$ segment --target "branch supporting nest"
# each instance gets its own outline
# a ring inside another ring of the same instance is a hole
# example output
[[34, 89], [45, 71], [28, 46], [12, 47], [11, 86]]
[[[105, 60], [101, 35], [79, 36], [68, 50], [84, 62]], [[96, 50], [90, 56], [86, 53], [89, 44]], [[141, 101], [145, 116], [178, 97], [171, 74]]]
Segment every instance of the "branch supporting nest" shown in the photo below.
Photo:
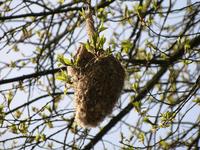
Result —
[[87, 6], [88, 4], [87, 8], [88, 6], [86, 13], [85, 19], [86, 23], [86, 29], [89, 40], [93, 40], [92, 39], [95, 35], [96, 32], [95, 31], [94, 22], [93, 17], [93, 13], [91, 7], [92, 9], [91, 4], [91, 0], [87, 0]]

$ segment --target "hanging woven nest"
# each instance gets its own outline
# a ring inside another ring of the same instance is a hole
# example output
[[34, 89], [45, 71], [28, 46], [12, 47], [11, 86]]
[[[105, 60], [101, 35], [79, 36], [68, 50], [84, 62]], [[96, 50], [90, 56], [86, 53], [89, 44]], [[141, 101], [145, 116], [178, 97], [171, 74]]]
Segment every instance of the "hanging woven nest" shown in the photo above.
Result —
[[124, 83], [125, 73], [123, 68], [118, 60], [112, 55], [101, 55], [97, 57], [93, 54], [89, 52], [82, 46], [81, 46], [76, 55], [78, 59], [76, 67], [72, 67], [68, 68], [73, 79], [74, 79], [73, 83], [75, 92], [75, 108], [76, 110], [75, 119], [78, 124], [83, 127], [94, 127], [98, 125], [105, 117], [111, 113], [120, 95]]
[[[110, 55], [106, 54], [104, 50], [96, 50], [95, 41], [97, 42], [98, 34], [95, 30], [94, 23], [92, 16], [91, 6], [88, 6], [88, 13], [83, 13], [85, 17], [86, 21], [86, 29], [89, 39], [89, 43], [91, 48], [93, 45], [93, 49], [90, 49], [90, 53], [84, 46], [84, 44], [81, 44], [74, 58], [76, 62], [75, 66], [68, 67], [68, 74], [72, 77], [73, 85], [75, 93], [75, 119], [78, 124], [83, 127], [96, 127], [105, 117], [111, 113], [119, 97], [124, 84], [125, 72], [119, 61], [111, 54]], [[90, 4], [90, 0], [88, 0], [88, 4]]]

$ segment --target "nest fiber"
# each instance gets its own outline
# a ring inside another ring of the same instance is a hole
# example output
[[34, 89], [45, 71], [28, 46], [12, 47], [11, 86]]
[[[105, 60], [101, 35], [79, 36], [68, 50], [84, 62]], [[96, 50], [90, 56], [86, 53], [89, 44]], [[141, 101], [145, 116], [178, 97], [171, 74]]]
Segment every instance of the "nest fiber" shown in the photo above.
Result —
[[120, 95], [124, 83], [125, 73], [123, 68], [117, 59], [112, 55], [104, 55], [97, 57], [90, 53], [85, 50], [81, 52], [78, 52], [77, 57], [80, 57], [76, 67], [70, 69], [74, 71], [73, 72], [72, 77], [74, 78], [75, 102], [75, 108], [76, 110], [75, 119], [78, 124], [83, 127], [94, 127], [98, 125], [105, 117], [111, 113]]

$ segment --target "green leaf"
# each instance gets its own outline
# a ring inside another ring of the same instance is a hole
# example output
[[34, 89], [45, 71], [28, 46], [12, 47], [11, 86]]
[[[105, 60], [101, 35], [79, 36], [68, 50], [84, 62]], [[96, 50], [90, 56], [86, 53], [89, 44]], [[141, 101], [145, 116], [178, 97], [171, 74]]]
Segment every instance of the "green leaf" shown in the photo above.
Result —
[[143, 121], [146, 123], [153, 125], [155, 124], [151, 122], [148, 117], [144, 117]]
[[13, 92], [11, 91], [9, 91], [6, 97], [7, 99], [8, 106], [10, 106], [10, 104], [14, 96]]
[[132, 88], [136, 93], [138, 90], [138, 88], [139, 86], [137, 82], [133, 84], [132, 83]]
[[165, 148], [165, 150], [170, 148], [170, 145], [166, 142], [163, 140], [159, 142], [159, 143], [164, 150]]
[[190, 49], [191, 45], [190, 47], [190, 40], [187, 39], [185, 43], [184, 48], [186, 51]]
[[143, 143], [144, 145], [145, 135], [143, 132], [140, 132], [138, 135], [138, 137], [139, 141]]
[[9, 128], [10, 132], [15, 133], [13, 134], [18, 134], [18, 129], [16, 125], [14, 124], [12, 124]]
[[105, 8], [100, 8], [101, 9], [98, 9], [97, 16], [103, 23], [107, 18], [108, 12], [106, 12]]
[[57, 55], [57, 59], [61, 64], [65, 64], [64, 60], [63, 59], [63, 55], [59, 54]]
[[48, 122], [47, 120], [46, 126], [47, 124], [48, 128], [53, 128], [53, 124], [50, 120]]
[[200, 98], [197, 98], [193, 100], [193, 102], [199, 104], [200, 106]]
[[60, 4], [64, 4], [65, 0], [58, 0], [56, 1]]
[[67, 59], [68, 58], [63, 57], [64, 63], [67, 65], [72, 65], [72, 64], [71, 60]]
[[84, 46], [87, 50], [91, 52], [94, 48], [95, 47], [91, 46], [90, 42], [88, 40], [87, 43], [84, 43]]
[[46, 141], [46, 136], [47, 135], [43, 134], [41, 136], [41, 141]]
[[131, 49], [133, 45], [130, 40], [125, 40], [121, 42], [121, 46], [124, 52], [127, 53], [128, 53], [130, 49]]
[[40, 135], [38, 134], [36, 135], [34, 140], [37, 142], [41, 141], [40, 140]]
[[141, 102], [137, 101], [132, 103], [135, 108], [137, 112], [140, 112], [141, 108]]
[[67, 83], [71, 83], [71, 79], [68, 75], [67, 72], [62, 70], [62, 71], [56, 74], [56, 79], [62, 81], [66, 82]]
[[19, 131], [24, 135], [26, 135], [28, 131], [28, 125], [25, 123], [27, 122], [21, 121], [18, 128], [19, 128]]
[[107, 29], [107, 27], [104, 27], [103, 22], [102, 22], [99, 27], [98, 29], [98, 33], [99, 33]]
[[4, 107], [4, 105], [2, 104], [0, 104], [0, 126], [3, 124], [5, 116], [5, 112], [3, 111]]
[[66, 81], [65, 77], [61, 76], [56, 76], [56, 79], [62, 81]]
[[98, 35], [99, 34], [95, 33], [91, 40], [91, 43], [94, 48], [98, 47], [97, 46], [97, 43]]
[[12, 61], [11, 61], [9, 65], [11, 68], [15, 68], [16, 67], [16, 63]]
[[64, 88], [64, 92], [63, 90], [65, 96], [67, 93], [67, 88]]
[[5, 106], [2, 104], [0, 104], [0, 115], [2, 113]]
[[64, 65], [71, 66], [72, 64], [71, 60], [67, 58], [60, 54], [58, 54], [57, 57], [58, 62], [59, 62]]
[[18, 120], [21, 116], [22, 112], [20, 110], [16, 110], [15, 115], [15, 116]]
[[15, 44], [12, 48], [14, 52], [18, 52], [19, 51], [19, 47]]
[[79, 13], [83, 18], [86, 18], [86, 13], [84, 9], [82, 8], [81, 12], [80, 10]]
[[175, 117], [175, 113], [174, 112], [170, 112], [168, 111], [166, 112], [161, 114], [161, 123], [160, 127], [165, 128], [169, 127], [173, 121]]
[[96, 40], [98, 40], [97, 48], [98, 50], [103, 49], [103, 47], [106, 41], [106, 38], [103, 36], [102, 36]]

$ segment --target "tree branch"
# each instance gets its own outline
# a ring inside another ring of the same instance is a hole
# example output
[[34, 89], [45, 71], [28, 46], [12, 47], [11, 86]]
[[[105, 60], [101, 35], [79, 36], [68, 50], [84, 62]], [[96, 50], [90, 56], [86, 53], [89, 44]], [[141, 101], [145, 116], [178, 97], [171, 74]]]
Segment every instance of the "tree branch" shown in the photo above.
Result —
[[[75, 11], [75, 10], [77, 11], [82, 10], [83, 7], [68, 7], [70, 8], [62, 9], [58, 8], [51, 11], [42, 12], [36, 13], [29, 13], [17, 15], [4, 16], [0, 16], [0, 20], [3, 21], [11, 19], [14, 19], [28, 17], [34, 17], [45, 16], [61, 13], [65, 13], [71, 11]], [[97, 9], [106, 7], [107, 6], [114, 2], [116, 0], [112, 0], [110, 1], [104, 1], [100, 3], [97, 5]], [[92, 9], [94, 9], [93, 7]]]
[[39, 72], [34, 73], [21, 76], [13, 78], [2, 80], [0, 80], [0, 85], [9, 83], [14, 82], [22, 81], [26, 79], [35, 78], [39, 77], [40, 76], [48, 75], [49, 74], [53, 74], [60, 71], [62, 69], [66, 69], [66, 67], [60, 67], [62, 68], [58, 68], [51, 70], [47, 70]]
[[65, 13], [71, 11], [77, 10], [81, 10], [81, 7], [70, 7], [72, 8], [62, 9], [57, 9], [50, 11], [46, 12], [32, 13], [27, 13], [18, 15], [2, 16], [0, 18], [1, 21], [9, 20], [10, 19], [14, 19], [28, 17], [34, 17], [45, 16], [61, 13]]
[[163, 60], [159, 59], [161, 60], [157, 59], [148, 60], [144, 59], [122, 59], [123, 61], [131, 63], [133, 65], [142, 65], [140, 64], [145, 65], [153, 65], [151, 64], [160, 65], [166, 65], [164, 64], [168, 63], [170, 62], [167, 60]]
[[[14, 82], [22, 81], [26, 79], [39, 77], [40, 76], [48, 75], [49, 74], [53, 74], [60, 71], [62, 69], [67, 69], [64, 67], [60, 68], [57, 68], [53, 70], [47, 70], [43, 71], [30, 74], [17, 77], [3, 80], [0, 80], [0, 85], [9, 83]], [[121, 60], [123, 61], [127, 61], [128, 63], [128, 60], [131, 64], [136, 65], [152, 65], [150, 64], [162, 65], [160, 66], [170, 63], [169, 60], [158, 60], [154, 59], [149, 61], [140, 59], [130, 59], [132, 60], [126, 59]]]

